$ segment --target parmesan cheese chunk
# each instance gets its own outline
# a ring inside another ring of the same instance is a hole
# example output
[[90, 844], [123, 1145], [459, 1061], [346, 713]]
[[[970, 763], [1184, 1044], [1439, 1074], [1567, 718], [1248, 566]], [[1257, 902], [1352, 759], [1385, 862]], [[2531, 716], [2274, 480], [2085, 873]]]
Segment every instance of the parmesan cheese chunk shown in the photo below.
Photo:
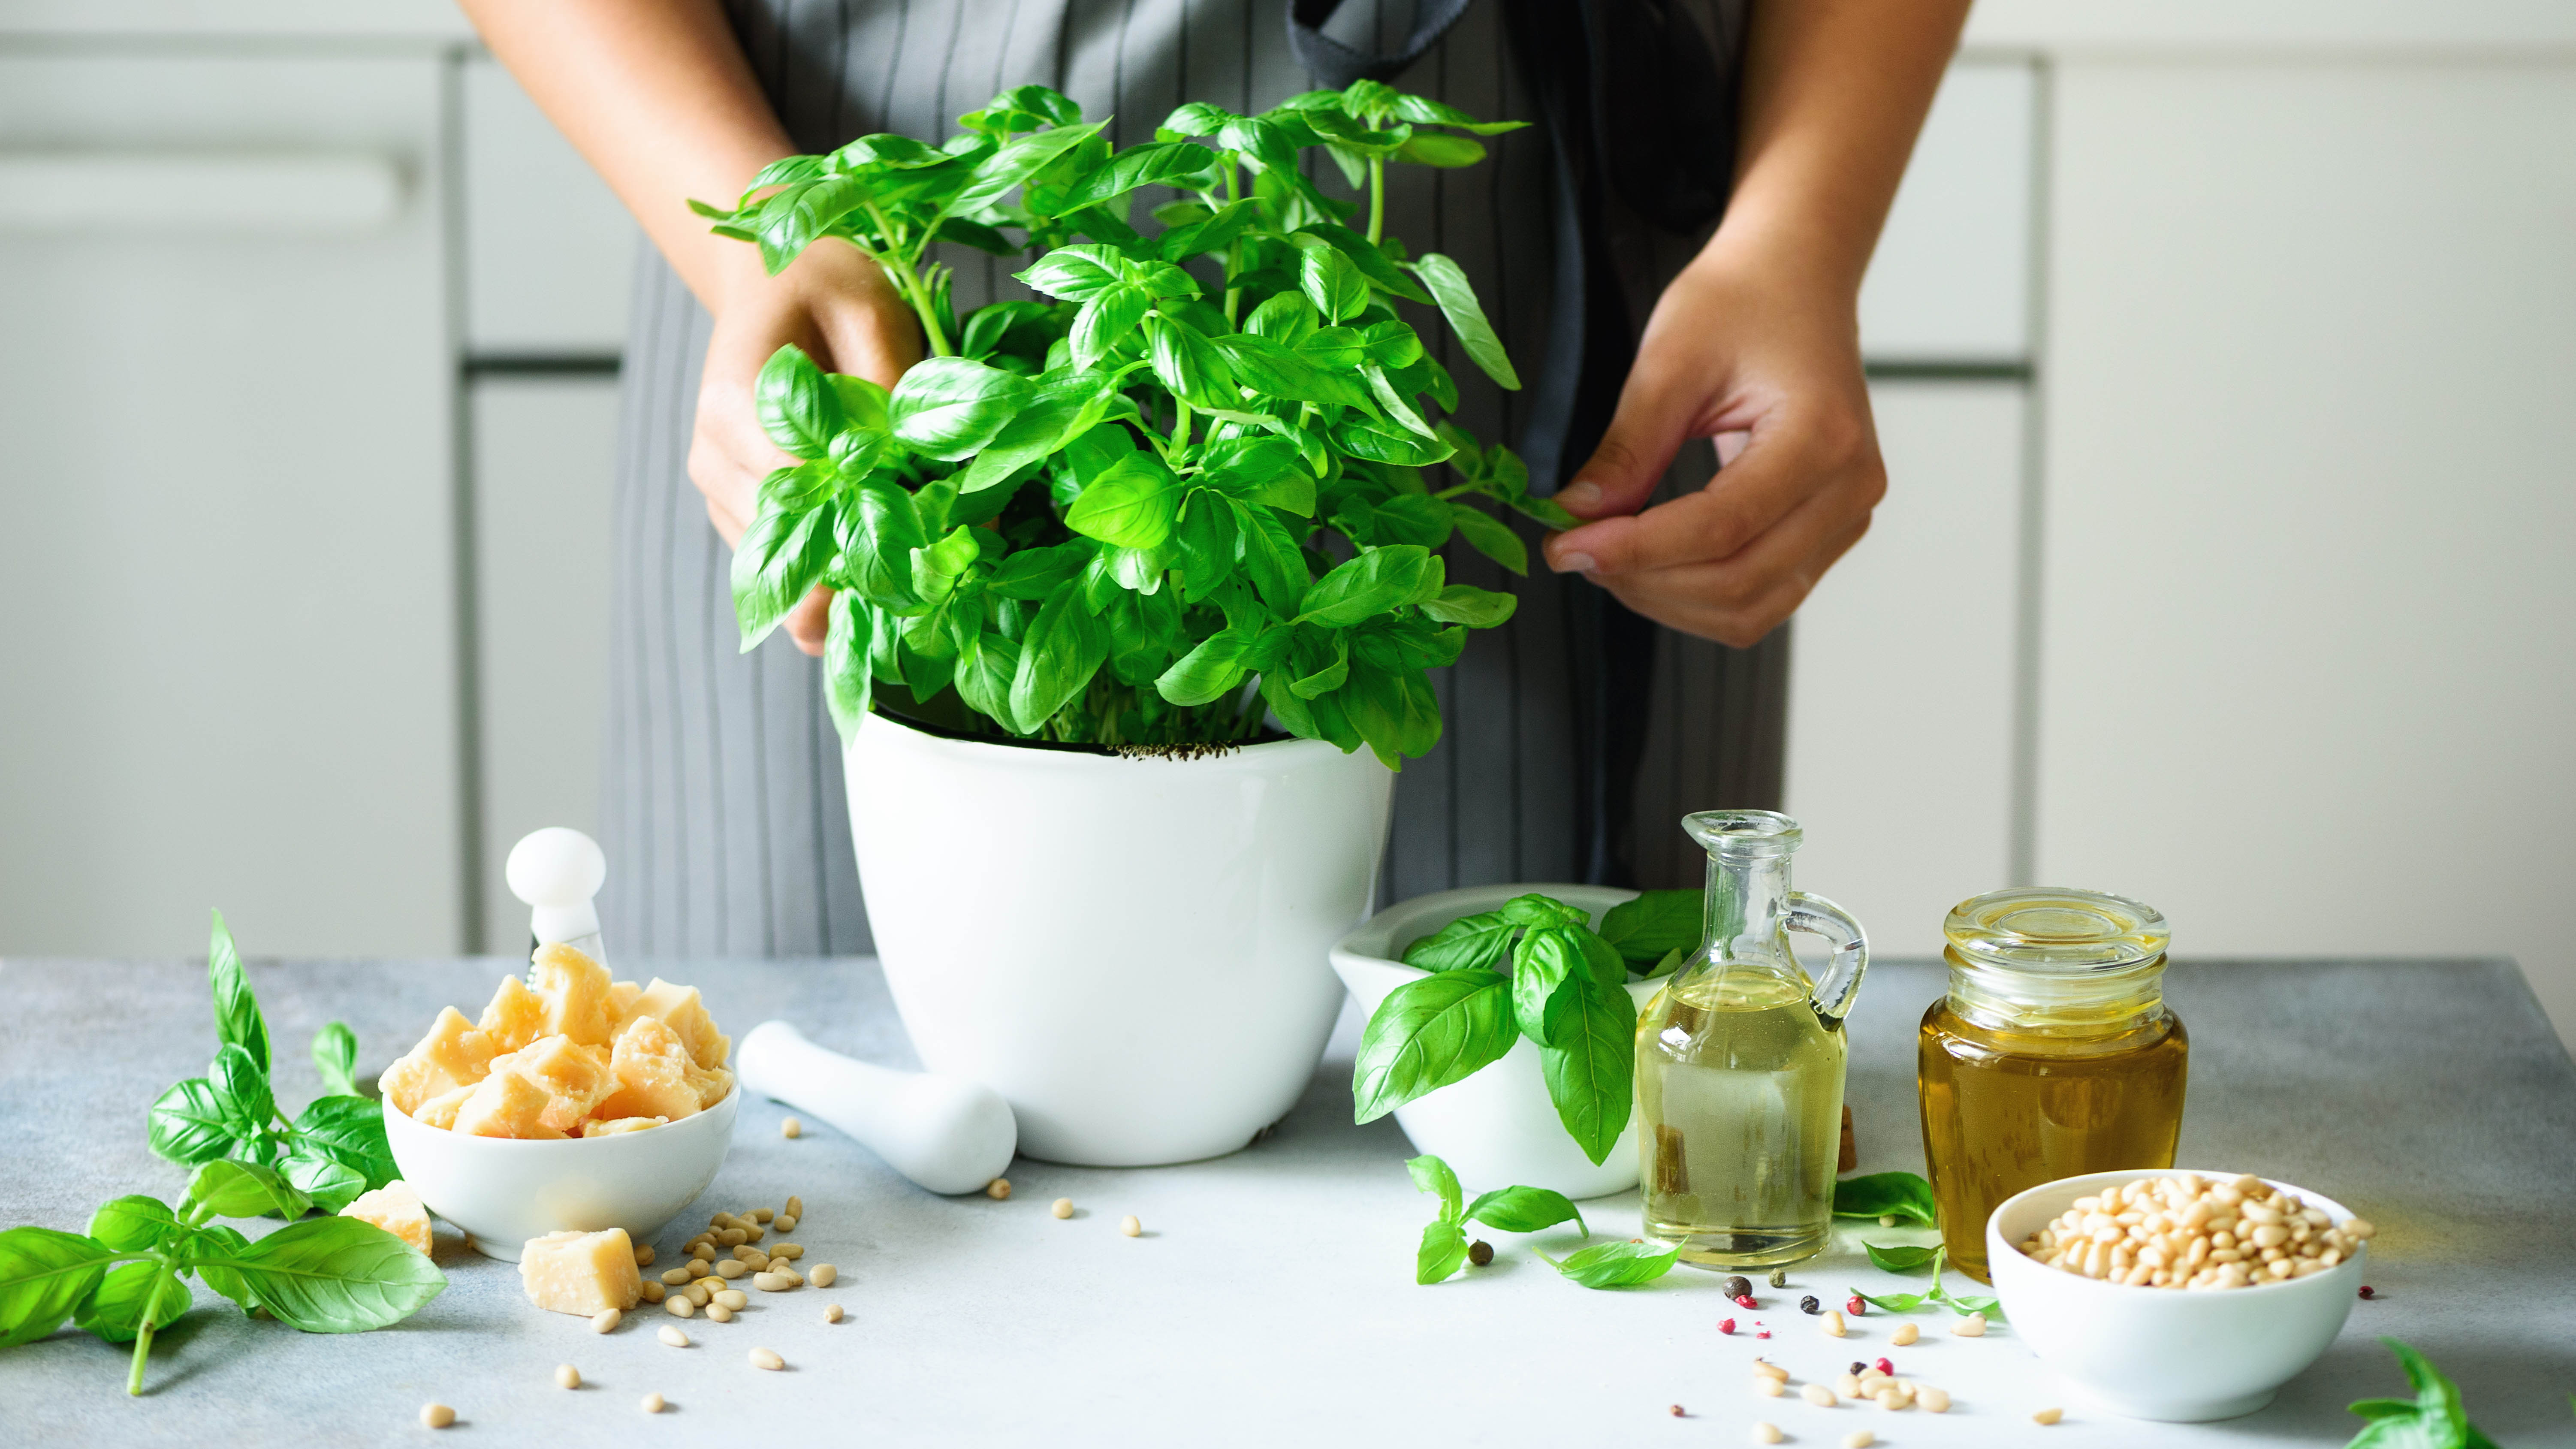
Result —
[[621, 1227], [598, 1232], [562, 1231], [528, 1240], [523, 1246], [519, 1267], [529, 1301], [546, 1310], [589, 1317], [607, 1309], [632, 1310], [642, 1299], [642, 1283], [630, 1237]]
[[387, 1068], [378, 1081], [382, 1095], [407, 1115], [414, 1115], [422, 1103], [463, 1086], [471, 1086], [486, 1077], [495, 1049], [488, 1037], [452, 1008], [443, 1008], [428, 1034], [406, 1055]]
[[589, 1137], [625, 1134], [649, 1129], [668, 1124], [669, 1118], [661, 1116], [637, 1116], [606, 1120], [592, 1120], [583, 1122], [580, 1136]]
[[573, 1134], [618, 1084], [610, 1069], [610, 1054], [602, 1048], [579, 1045], [566, 1035], [548, 1035], [511, 1054], [493, 1059], [492, 1074], [516, 1073], [544, 1090], [549, 1100], [538, 1117], [543, 1126], [558, 1133]]
[[612, 1051], [612, 1069], [619, 1085], [599, 1106], [598, 1115], [606, 1120], [650, 1115], [676, 1120], [701, 1111], [700, 1091], [691, 1076], [696, 1072], [689, 1051], [678, 1036], [656, 1016], [638, 1014], [620, 1034]]
[[609, 993], [609, 1040], [613, 1040], [632, 1016], [635, 1002], [643, 989], [637, 982], [612, 982]]
[[495, 1073], [476, 1086], [457, 1112], [452, 1130], [467, 1135], [528, 1139], [562, 1139], [567, 1133], [544, 1125], [542, 1117], [554, 1100], [546, 1090], [515, 1070]]
[[731, 1040], [720, 1033], [707, 1010], [697, 988], [674, 985], [656, 977], [633, 1003], [637, 1019], [649, 1015], [662, 1021], [686, 1046], [694, 1063], [707, 1070], [727, 1065]]
[[548, 1032], [545, 1026], [546, 1003], [519, 978], [514, 976], [504, 978], [480, 1019], [479, 1029], [490, 1042], [495, 1055], [516, 1051]]
[[453, 1130], [457, 1116], [463, 1105], [477, 1089], [473, 1086], [461, 1086], [422, 1103], [411, 1115], [414, 1120], [426, 1126]]
[[612, 987], [606, 967], [569, 945], [553, 944], [537, 950], [529, 977], [535, 994], [543, 1001], [543, 1035], [564, 1035], [579, 1046], [605, 1048], [612, 1040]]
[[339, 1215], [364, 1220], [400, 1238], [408, 1245], [427, 1256], [432, 1250], [431, 1224], [428, 1212], [418, 1194], [405, 1181], [395, 1180], [383, 1188], [364, 1193], [344, 1207]]

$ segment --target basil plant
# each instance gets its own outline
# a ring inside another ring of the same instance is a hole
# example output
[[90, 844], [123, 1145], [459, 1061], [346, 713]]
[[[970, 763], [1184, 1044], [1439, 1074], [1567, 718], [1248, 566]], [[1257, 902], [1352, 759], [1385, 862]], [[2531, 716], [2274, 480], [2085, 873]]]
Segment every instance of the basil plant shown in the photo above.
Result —
[[[1365, 80], [1247, 117], [1195, 102], [1173, 112], [1151, 142], [1115, 149], [1065, 96], [1036, 85], [1005, 91], [941, 146], [889, 134], [769, 165], [731, 211], [692, 202], [720, 234], [756, 243], [773, 274], [816, 243], [853, 245], [877, 263], [917, 314], [929, 355], [890, 392], [782, 347], [760, 374], [757, 401], [765, 431], [799, 462], [767, 477], [731, 573], [743, 647], [751, 649], [817, 584], [833, 589], [825, 667], [832, 715], [846, 736], [886, 686], [924, 718], [973, 733], [1116, 746], [1224, 745], [1257, 738], [1269, 722], [1351, 752], [1364, 743], [1392, 768], [1431, 749], [1442, 727], [1427, 671], [1457, 659], [1467, 632], [1508, 620], [1513, 596], [1448, 582], [1439, 551], [1455, 534], [1514, 573], [1527, 572], [1525, 543], [1486, 503], [1565, 528], [1574, 520], [1550, 500], [1530, 497], [1522, 461], [1441, 419], [1458, 401], [1454, 381], [1395, 303], [1437, 308], [1466, 356], [1506, 389], [1520, 384], [1460, 267], [1383, 234], [1388, 165], [1466, 166], [1485, 156], [1476, 136], [1512, 128]], [[956, 314], [937, 242], [1030, 260], [1015, 276], [1039, 295]], [[1339, 165], [1362, 200], [1332, 200], [1300, 172], [1301, 154], [1318, 148]], [[1137, 192], [1151, 186], [1179, 193], [1138, 230]]]

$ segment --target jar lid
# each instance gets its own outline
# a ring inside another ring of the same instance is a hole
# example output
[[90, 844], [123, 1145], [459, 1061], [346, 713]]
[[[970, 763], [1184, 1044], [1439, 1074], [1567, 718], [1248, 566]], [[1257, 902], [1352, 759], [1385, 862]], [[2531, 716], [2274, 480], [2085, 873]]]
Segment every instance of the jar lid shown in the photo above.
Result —
[[2087, 975], [2115, 971], [2162, 957], [2171, 938], [2165, 918], [2152, 907], [2124, 897], [2074, 888], [2027, 887], [1996, 891], [1961, 902], [1947, 916], [1943, 930], [1953, 949], [1970, 963], [2051, 976]]

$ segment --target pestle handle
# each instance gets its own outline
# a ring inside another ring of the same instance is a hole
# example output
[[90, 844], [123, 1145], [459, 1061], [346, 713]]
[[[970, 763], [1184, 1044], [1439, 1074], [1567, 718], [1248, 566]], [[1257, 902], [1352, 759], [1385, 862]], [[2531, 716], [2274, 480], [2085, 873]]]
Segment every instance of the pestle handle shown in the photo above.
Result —
[[593, 898], [606, 880], [606, 862], [601, 848], [585, 833], [566, 827], [546, 827], [524, 837], [512, 848], [505, 865], [505, 879], [514, 895], [531, 908], [531, 933], [539, 945], [565, 943], [603, 960], [599, 939], [600, 925]]
[[958, 1078], [908, 1073], [860, 1062], [814, 1044], [790, 1023], [772, 1020], [753, 1027], [736, 1049], [736, 1071], [745, 1090], [779, 1100], [821, 1119], [862, 1144], [903, 1175], [933, 1193], [954, 1195], [978, 1191], [1005, 1172], [1016, 1151], [1016, 1122], [1008, 1103], [990, 1088]]

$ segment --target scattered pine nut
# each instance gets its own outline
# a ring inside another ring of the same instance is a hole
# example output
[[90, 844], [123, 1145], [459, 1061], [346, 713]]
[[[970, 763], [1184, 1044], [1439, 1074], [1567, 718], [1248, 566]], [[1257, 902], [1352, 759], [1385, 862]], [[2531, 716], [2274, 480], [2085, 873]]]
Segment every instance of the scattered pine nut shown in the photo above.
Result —
[[594, 1332], [604, 1334], [614, 1331], [622, 1320], [621, 1310], [612, 1307], [603, 1310], [592, 1317], [591, 1324]]
[[1785, 1384], [1783, 1380], [1765, 1375], [1757, 1374], [1753, 1380], [1753, 1390], [1760, 1396], [1777, 1397], [1785, 1393]]
[[731, 1212], [719, 1211], [710, 1217], [710, 1227], [719, 1231], [736, 1226], [735, 1216]]
[[695, 1305], [689, 1297], [684, 1294], [675, 1294], [667, 1297], [663, 1305], [667, 1313], [675, 1317], [684, 1319], [694, 1315]]
[[781, 1371], [785, 1366], [784, 1361], [779, 1354], [769, 1348], [753, 1348], [748, 1355], [749, 1361], [754, 1367], [770, 1371]]
[[1846, 1436], [1842, 1442], [1846, 1449], [1869, 1449], [1875, 1442], [1874, 1432], [1867, 1430], [1860, 1430]]
[[691, 1342], [688, 1336], [674, 1324], [664, 1324], [656, 1333], [662, 1343], [677, 1348], [688, 1348]]
[[737, 1289], [723, 1289], [713, 1295], [715, 1302], [728, 1309], [739, 1310], [747, 1306], [748, 1295]]
[[581, 1377], [577, 1368], [569, 1363], [557, 1366], [554, 1377], [559, 1386], [568, 1390], [578, 1389], [581, 1384]]
[[1916, 1392], [1918, 1403], [1928, 1412], [1936, 1414], [1946, 1413], [1952, 1404], [1948, 1391], [1929, 1385], [1917, 1386]]
[[701, 1259], [692, 1259], [691, 1263], [683, 1270], [690, 1279], [702, 1278], [715, 1269], [710, 1261]]
[[666, 1290], [665, 1285], [658, 1281], [648, 1280], [642, 1284], [642, 1298], [645, 1303], [656, 1304], [664, 1301]]
[[785, 1204], [783, 1216], [801, 1218], [804, 1214], [804, 1207], [800, 1196], [790, 1195]]
[[766, 1235], [767, 1229], [755, 1224], [745, 1228], [736, 1230], [743, 1234], [743, 1241], [757, 1243]]
[[792, 1261], [802, 1258], [805, 1250], [800, 1244], [783, 1242], [774, 1246], [768, 1256], [774, 1261], [781, 1259]]
[[2054, 1406], [2035, 1411], [2031, 1416], [2034, 1423], [2045, 1426], [2059, 1423], [2063, 1416], [2063, 1410]]
[[1907, 1346], [1915, 1343], [1919, 1337], [1919, 1330], [1916, 1324], [1909, 1321], [1900, 1325], [1891, 1336], [1890, 1341], [1893, 1346]]
[[702, 1309], [709, 1305], [714, 1290], [702, 1279], [691, 1284], [683, 1291], [688, 1301], [698, 1308]]
[[1834, 1391], [1823, 1384], [1811, 1382], [1802, 1387], [1801, 1395], [1806, 1401], [1819, 1407], [1834, 1407], [1838, 1401]]
[[787, 1116], [781, 1120], [780, 1129], [783, 1137], [789, 1139], [795, 1139], [801, 1136], [802, 1130], [802, 1123], [795, 1116]]
[[455, 1411], [447, 1405], [431, 1403], [423, 1406], [419, 1413], [420, 1422], [426, 1427], [433, 1429], [443, 1429], [451, 1425], [455, 1418]]
[[1837, 1391], [1846, 1398], [1858, 1399], [1864, 1396], [1864, 1388], [1860, 1380], [1847, 1372], [1838, 1376], [1834, 1384]]
[[1901, 1389], [1891, 1384], [1878, 1389], [1871, 1397], [1882, 1410], [1892, 1412], [1901, 1410], [1909, 1406], [1911, 1401]]
[[735, 1314], [731, 1309], [720, 1303], [714, 1303], [706, 1308], [706, 1316], [712, 1320], [721, 1323], [731, 1322]]
[[1758, 1444], [1777, 1444], [1783, 1442], [1783, 1435], [1777, 1426], [1767, 1422], [1757, 1422], [1751, 1426], [1751, 1441]]
[[664, 1411], [667, 1402], [659, 1392], [646, 1394], [641, 1401], [642, 1411], [649, 1414], [658, 1414]]
[[798, 1220], [794, 1214], [781, 1214], [773, 1223], [774, 1230], [782, 1232], [791, 1231], [796, 1227]]
[[690, 1281], [692, 1275], [686, 1267], [679, 1267], [664, 1271], [660, 1276], [662, 1282], [669, 1286], [680, 1286]]
[[826, 1306], [824, 1312], [825, 1322], [837, 1324], [843, 1320], [844, 1312], [841, 1305], [834, 1303]]
[[1964, 1319], [1954, 1324], [1951, 1329], [1952, 1334], [1959, 1337], [1976, 1338], [1984, 1336], [1988, 1325], [1987, 1317], [1981, 1312], [1973, 1312]]
[[636, 1247], [634, 1253], [636, 1263], [639, 1268], [650, 1267], [655, 1260], [657, 1251], [651, 1244], [644, 1244]]
[[837, 1279], [837, 1270], [834, 1265], [826, 1263], [816, 1265], [811, 1274], [811, 1282], [818, 1287], [830, 1287]]
[[736, 1246], [750, 1240], [748, 1231], [740, 1227], [726, 1227], [717, 1236], [716, 1242], [724, 1246]]
[[1140, 1220], [1135, 1215], [1127, 1215], [1121, 1219], [1119, 1230], [1121, 1234], [1130, 1237], [1137, 1237], [1141, 1235], [1142, 1229]]
[[1847, 1336], [1847, 1327], [1842, 1314], [1837, 1310], [1824, 1310], [1820, 1316], [1822, 1331], [1829, 1336], [1840, 1338]]
[[985, 1190], [987, 1196], [995, 1200], [1005, 1200], [1011, 1195], [1011, 1185], [1007, 1179], [997, 1177], [988, 1184]]
[[713, 1270], [716, 1275], [727, 1280], [737, 1280], [753, 1270], [741, 1258], [725, 1259], [716, 1264]]
[[756, 1288], [766, 1292], [775, 1292], [787, 1290], [792, 1285], [784, 1275], [766, 1272], [752, 1275], [751, 1281]]
[[759, 1224], [766, 1225], [772, 1222], [777, 1215], [771, 1208], [755, 1208], [750, 1215]]
[[1058, 1198], [1050, 1206], [1051, 1215], [1059, 1220], [1068, 1219], [1073, 1216], [1074, 1208], [1072, 1201], [1068, 1198]]
[[1790, 1373], [1783, 1367], [1756, 1357], [1751, 1368], [1756, 1375], [1767, 1377], [1785, 1383]]

